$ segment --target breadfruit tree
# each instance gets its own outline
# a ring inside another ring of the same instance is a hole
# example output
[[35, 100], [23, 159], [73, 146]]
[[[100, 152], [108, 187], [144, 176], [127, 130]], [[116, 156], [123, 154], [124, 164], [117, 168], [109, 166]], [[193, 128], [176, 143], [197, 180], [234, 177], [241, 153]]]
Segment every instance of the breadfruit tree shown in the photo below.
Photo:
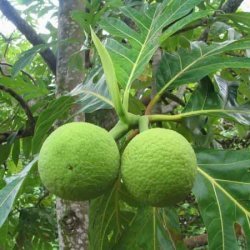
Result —
[[[204, 249], [219, 250], [250, 249], [250, 135], [249, 131], [250, 119], [250, 64], [249, 53], [250, 49], [249, 28], [250, 14], [244, 11], [242, 1], [161, 0], [157, 1], [59, 1], [59, 6], [53, 1], [12, 1], [0, 0], [0, 10], [18, 29], [10, 35], [4, 31], [0, 34], [0, 104], [0, 249], [84, 249], [99, 250]], [[48, 18], [46, 34], [38, 34], [39, 20]], [[59, 16], [59, 23], [50, 21]]]

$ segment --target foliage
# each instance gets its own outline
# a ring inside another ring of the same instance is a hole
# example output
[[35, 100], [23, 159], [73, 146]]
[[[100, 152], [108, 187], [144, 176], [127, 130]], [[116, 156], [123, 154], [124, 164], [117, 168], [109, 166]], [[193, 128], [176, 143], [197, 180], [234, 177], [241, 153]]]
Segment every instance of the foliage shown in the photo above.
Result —
[[[120, 121], [110, 132], [117, 141], [122, 153], [130, 139], [147, 126], [169, 128], [177, 131], [187, 138], [196, 150], [198, 162], [198, 175], [191, 195], [174, 207], [157, 208], [145, 206], [135, 201], [118, 178], [112, 189], [96, 199], [90, 201], [90, 222], [89, 229], [90, 249], [96, 250], [105, 249], [187, 249], [187, 238], [208, 234], [208, 249], [248, 249], [250, 244], [250, 201], [249, 197], [250, 187], [249, 171], [250, 157], [249, 148], [250, 100], [249, 69], [250, 63], [249, 12], [224, 13], [217, 11], [223, 1], [178, 0], [174, 1], [127, 1], [111, 0], [103, 2], [97, 0], [88, 2], [88, 12], [82, 13], [77, 10], [72, 12], [72, 18], [80, 24], [88, 39], [84, 41], [91, 66], [85, 69], [85, 80], [69, 92], [56, 97], [55, 78], [37, 53], [46, 48], [56, 47], [56, 33], [52, 23], [48, 23], [49, 34], [41, 35], [47, 44], [43, 46], [31, 47], [17, 31], [8, 38], [0, 34], [0, 53], [1, 57], [0, 70], [0, 249], [43, 249], [57, 249], [56, 218], [54, 205], [55, 199], [41, 184], [35, 162], [42, 144], [59, 119], [68, 122], [76, 115], [83, 112], [93, 114], [98, 110], [115, 109]], [[36, 19], [43, 18], [49, 9], [54, 16], [57, 10], [51, 1], [21, 1], [17, 5], [25, 8], [24, 17], [36, 29]], [[71, 57], [70, 67], [80, 68], [77, 57]], [[73, 115], [68, 112], [76, 103], [79, 108]], [[27, 109], [27, 105], [36, 123], [31, 124]], [[6, 91], [6, 87], [13, 90], [20, 98]], [[62, 41], [69, 45], [70, 41]]]

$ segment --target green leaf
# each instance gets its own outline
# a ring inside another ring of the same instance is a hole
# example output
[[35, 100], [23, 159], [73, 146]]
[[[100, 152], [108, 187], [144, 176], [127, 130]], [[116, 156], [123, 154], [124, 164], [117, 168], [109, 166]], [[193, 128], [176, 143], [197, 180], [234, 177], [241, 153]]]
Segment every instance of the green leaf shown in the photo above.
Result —
[[234, 228], [236, 222], [241, 226], [245, 235], [245, 239], [249, 247], [250, 244], [250, 175], [249, 171], [250, 161], [250, 151], [248, 150], [233, 151], [213, 150], [201, 150], [197, 151], [198, 165], [198, 176], [193, 191], [198, 201], [201, 213], [208, 232], [209, 249], [227, 250], [228, 249], [239, 249]]
[[250, 68], [250, 58], [241, 57], [243, 58], [228, 56], [222, 56], [221, 54], [227, 51], [234, 50], [246, 49], [250, 47], [250, 40], [241, 40], [237, 41], [231, 41], [218, 44], [215, 44], [208, 46], [203, 43], [196, 42], [192, 44], [192, 50], [181, 49], [177, 52], [172, 54], [168, 53], [165, 53], [160, 64], [159, 69], [157, 74], [157, 78], [159, 85], [158, 87], [160, 88], [159, 94], [163, 94], [165, 90], [174, 84], [175, 86], [186, 83], [194, 82], [199, 80], [208, 74], [213, 73], [221, 69], [230, 68]]
[[124, 99], [125, 108], [128, 109], [129, 90], [134, 80], [141, 74], [156, 50], [157, 50], [159, 43], [159, 37], [163, 28], [168, 25], [188, 14], [197, 4], [201, 2], [200, 0], [188, 0], [186, 1], [178, 0], [176, 1], [165, 1], [159, 4], [151, 4], [141, 9], [136, 10], [135, 8], [127, 7], [120, 8], [122, 13], [125, 17], [130, 19], [135, 25], [134, 29], [133, 29], [120, 19], [110, 18], [103, 19], [101, 22], [101, 27], [112, 35], [120, 39], [121, 43], [113, 39], [108, 39], [106, 46], [109, 51], [114, 63], [116, 75], [119, 83], [125, 88]]
[[123, 233], [121, 238], [118, 243], [115, 247], [115, 250], [119, 250], [132, 249], [136, 250], [143, 249], [148, 250], [157, 249], [158, 247], [156, 236], [156, 224], [155, 209], [153, 208], [143, 208], [138, 211], [136, 216], [133, 220], [132, 223], [127, 230]]
[[18, 59], [13, 66], [12, 71], [12, 75], [13, 77], [17, 76], [18, 72], [24, 68], [29, 64], [30, 64], [39, 51], [48, 47], [47, 43], [46, 45], [42, 44], [44, 45], [37, 45], [26, 51], [22, 52]]
[[22, 138], [22, 147], [23, 153], [26, 159], [28, 159], [30, 155], [32, 147], [32, 137], [24, 137], [26, 138]]
[[[137, 209], [137, 213], [133, 220], [127, 228], [123, 233], [119, 241], [114, 248], [116, 250], [122, 250], [131, 249], [138, 250], [143, 249], [147, 250], [166, 249], [172, 250], [179, 249], [184, 249], [182, 241], [177, 242], [172, 238], [176, 233], [176, 226], [179, 227], [178, 219], [173, 222], [171, 217], [171, 216], [176, 215], [174, 209], [161, 209], [149, 207], [141, 207]], [[168, 227], [172, 221], [173, 223], [169, 229]], [[176, 243], [178, 244], [178, 249], [177, 247]]]
[[9, 144], [4, 144], [2, 145], [1, 143], [0, 148], [0, 165], [4, 163], [8, 158], [11, 150], [11, 146], [13, 145]]
[[38, 53], [48, 48], [54, 44], [58, 43], [56, 42], [51, 42], [53, 43], [42, 44], [34, 46], [30, 49], [21, 53], [18, 60], [15, 63], [12, 68], [12, 72], [11, 72], [13, 77], [17, 76], [18, 72], [23, 69], [32, 62], [32, 61], [37, 54]]
[[124, 109], [122, 105], [120, 93], [119, 88], [117, 82], [116, 76], [113, 63], [108, 52], [99, 39], [95, 34], [93, 30], [91, 30], [91, 32], [92, 38], [99, 55], [100, 56], [104, 72], [109, 91], [110, 94], [116, 110], [118, 114], [119, 115], [123, 113], [124, 113]]
[[188, 102], [181, 115], [184, 117], [188, 117], [200, 115], [203, 115], [219, 117], [224, 117], [228, 119], [233, 120], [238, 123], [245, 125], [250, 125], [250, 113], [249, 104], [239, 105], [237, 101], [237, 94], [238, 84], [226, 81], [220, 77], [215, 75], [216, 84], [218, 91], [216, 91], [213, 84], [208, 76], [204, 77], [195, 90], [192, 94]]
[[113, 188], [108, 192], [102, 196], [90, 202], [90, 213], [89, 218], [90, 222], [89, 227], [89, 234], [90, 250], [94, 250], [98, 249], [102, 250], [107, 249], [112, 249], [122, 234], [122, 230], [127, 227], [129, 223], [132, 219], [135, 214], [131, 211], [122, 211], [120, 208], [119, 203], [118, 188], [116, 183]]
[[20, 173], [7, 179], [6, 178], [7, 184], [5, 187], [0, 190], [0, 227], [3, 225], [9, 214], [11, 210], [16, 197], [25, 178], [31, 169], [33, 165], [37, 162], [38, 158], [39, 157], [35, 157]]
[[166, 39], [172, 35], [192, 22], [197, 21], [195, 20], [199, 20], [202, 18], [206, 17], [213, 12], [209, 11], [198, 11], [200, 12], [196, 12], [189, 15], [176, 22], [172, 25], [165, 31], [163, 33], [160, 37], [160, 41], [161, 43], [165, 41]]
[[184, 112], [186, 112], [198, 110], [219, 109], [223, 106], [222, 100], [217, 92], [216, 92], [214, 87], [209, 77], [207, 76], [205, 77], [204, 77], [192, 94], [185, 107], [183, 111]]
[[56, 120], [60, 118], [68, 112], [74, 101], [72, 97], [68, 96], [63, 96], [59, 98], [50, 102], [46, 110], [45, 110], [40, 114], [36, 123], [35, 130], [32, 142], [32, 150], [33, 154], [38, 153], [42, 145], [42, 144], [47, 136], [47, 134]]
[[19, 160], [20, 150], [20, 140], [17, 139], [14, 143], [14, 145], [12, 149], [12, 159], [15, 165], [17, 166]]
[[1, 77], [0, 80], [0, 84], [1, 84], [12, 89], [18, 94], [22, 96], [26, 101], [37, 98], [42, 97], [48, 94], [48, 90], [43, 86], [40, 86], [34, 85], [30, 82], [24, 81], [22, 77], [21, 76], [17, 76], [15, 79], [7, 77]]
[[240, 28], [240, 30], [246, 30], [248, 33], [250, 30], [249, 26], [250, 20], [250, 16], [248, 12], [238, 12], [236, 13], [231, 13], [218, 15], [217, 18], [218, 20], [222, 20], [228, 22], [229, 19], [232, 20], [235, 26]]
[[[78, 96], [75, 98], [78, 105], [80, 107], [77, 113], [81, 113], [82, 112], [87, 113], [91, 113], [97, 110], [102, 109], [112, 109], [114, 106], [111, 100], [107, 87], [104, 74], [102, 73], [100, 68], [98, 68], [91, 71], [88, 75], [84, 82], [84, 83], [77, 85], [70, 93], [71, 96]], [[100, 78], [97, 80], [96, 82], [96, 78]]]
[[[240, 105], [237, 100], [238, 91], [239, 85], [237, 82], [231, 82], [226, 80], [219, 76], [215, 75], [215, 83], [217, 84], [221, 98], [223, 101], [223, 106], [227, 109], [236, 109], [236, 111], [240, 110], [244, 110], [246, 111], [250, 109], [250, 103], [245, 103], [244, 105]], [[247, 113], [249, 114], [245, 114], [240, 112], [234, 112], [236, 113], [229, 114], [229, 116], [239, 123], [246, 125], [250, 125], [250, 112]]]

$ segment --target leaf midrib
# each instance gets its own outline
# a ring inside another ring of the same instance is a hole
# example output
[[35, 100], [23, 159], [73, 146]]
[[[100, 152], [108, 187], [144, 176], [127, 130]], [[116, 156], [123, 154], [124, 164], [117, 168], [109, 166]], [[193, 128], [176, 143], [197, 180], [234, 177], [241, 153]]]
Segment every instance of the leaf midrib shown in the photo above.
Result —
[[231, 195], [222, 187], [221, 186], [218, 182], [208, 174], [200, 168], [198, 166], [198, 171], [207, 179], [211, 182], [211, 184], [218, 188], [221, 191], [238, 207], [242, 212], [246, 214], [246, 216], [250, 218], [250, 212], [242, 205]]

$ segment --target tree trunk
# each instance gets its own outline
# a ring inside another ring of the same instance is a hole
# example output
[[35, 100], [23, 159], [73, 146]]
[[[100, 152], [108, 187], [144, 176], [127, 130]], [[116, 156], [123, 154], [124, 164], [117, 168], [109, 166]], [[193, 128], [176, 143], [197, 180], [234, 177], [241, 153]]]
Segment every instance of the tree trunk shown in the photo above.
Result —
[[[56, 80], [57, 84], [57, 91], [58, 95], [68, 92], [78, 84], [83, 81], [83, 73], [73, 67], [69, 67], [69, 57], [80, 50], [84, 39], [83, 33], [78, 24], [71, 19], [71, 10], [85, 10], [81, 0], [69, 0], [65, 1], [61, 0], [59, 2], [58, 32], [58, 40], [61, 41], [72, 38], [78, 42], [60, 44], [57, 57], [57, 76]], [[88, 245], [88, 236], [87, 232], [88, 228], [88, 202], [72, 202], [63, 200], [58, 198], [56, 204], [58, 228], [59, 246], [61, 250], [79, 250], [77, 249], [86, 250]], [[84, 121], [84, 116], [83, 114], [75, 118], [79, 121]], [[77, 110], [77, 105], [72, 109], [72, 113]]]

